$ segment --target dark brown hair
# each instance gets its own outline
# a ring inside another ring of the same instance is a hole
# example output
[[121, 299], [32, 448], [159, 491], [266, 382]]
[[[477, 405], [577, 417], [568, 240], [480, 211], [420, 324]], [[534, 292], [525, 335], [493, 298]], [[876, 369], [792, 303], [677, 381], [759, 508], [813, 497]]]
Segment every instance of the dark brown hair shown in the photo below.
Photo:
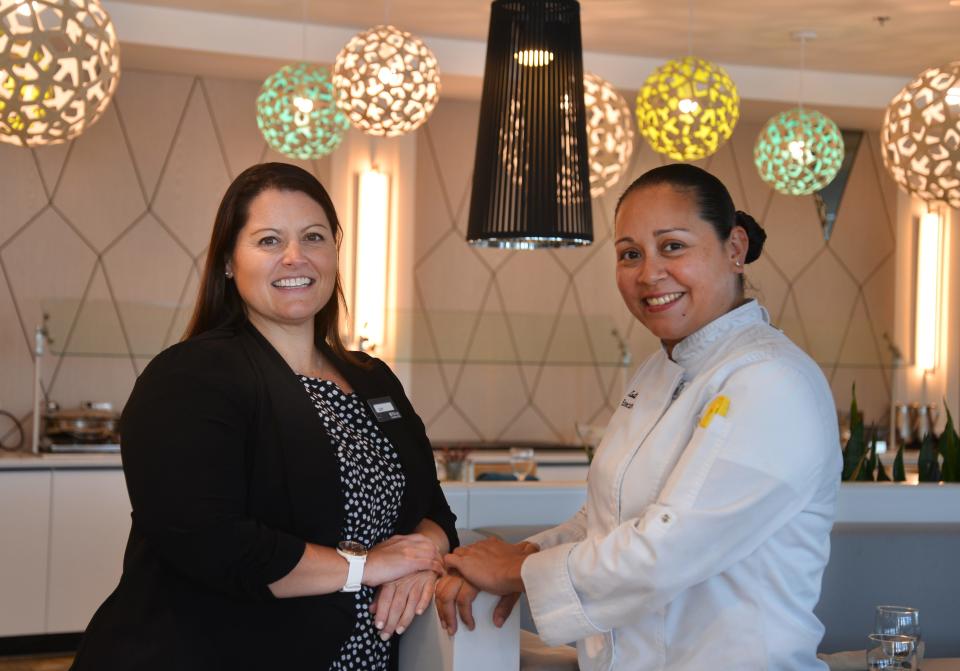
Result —
[[[228, 187], [219, 206], [215, 219], [195, 308], [184, 338], [190, 338], [217, 327], [235, 327], [247, 321], [244, 303], [233, 281], [226, 277], [226, 263], [232, 257], [239, 232], [247, 222], [250, 204], [258, 194], [268, 189], [302, 192], [319, 204], [328, 219], [338, 250], [343, 232], [330, 196], [318, 180], [306, 170], [291, 164], [273, 162], [255, 165], [243, 171]], [[338, 358], [354, 363], [358, 363], [354, 355], [347, 351], [339, 336], [339, 307], [344, 298], [339, 272], [336, 277], [334, 291], [327, 303], [314, 317], [316, 346], [326, 342]]]
[[765, 231], [749, 214], [735, 209], [733, 202], [728, 190], [718, 178], [703, 169], [689, 164], [678, 163], [665, 165], [649, 170], [630, 184], [620, 197], [615, 208], [615, 216], [626, 197], [633, 192], [645, 187], [666, 184], [679, 191], [689, 191], [693, 193], [697, 204], [698, 213], [701, 219], [711, 224], [720, 240], [724, 241], [728, 239], [734, 226], [741, 226], [748, 236], [748, 249], [743, 262], [748, 264], [758, 259], [761, 254], [766, 237]]

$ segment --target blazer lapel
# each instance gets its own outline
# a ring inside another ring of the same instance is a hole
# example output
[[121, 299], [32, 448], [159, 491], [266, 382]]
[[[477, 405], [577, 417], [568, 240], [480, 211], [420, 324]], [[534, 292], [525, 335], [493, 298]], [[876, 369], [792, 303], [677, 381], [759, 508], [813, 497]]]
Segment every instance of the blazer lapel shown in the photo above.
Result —
[[300, 379], [265, 337], [250, 323], [244, 325], [244, 331], [263, 378], [280, 453], [295, 527], [304, 531], [309, 541], [334, 546], [343, 527], [343, 504], [338, 461], [318, 413]]

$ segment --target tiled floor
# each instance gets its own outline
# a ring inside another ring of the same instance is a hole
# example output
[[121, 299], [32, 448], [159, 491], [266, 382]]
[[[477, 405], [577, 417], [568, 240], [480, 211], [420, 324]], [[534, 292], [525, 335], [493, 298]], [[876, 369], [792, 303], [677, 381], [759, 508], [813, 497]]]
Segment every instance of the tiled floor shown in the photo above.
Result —
[[35, 656], [27, 657], [0, 657], [0, 671], [66, 671], [69, 667], [73, 659], [73, 655], [69, 656], [59, 656], [39, 657]]

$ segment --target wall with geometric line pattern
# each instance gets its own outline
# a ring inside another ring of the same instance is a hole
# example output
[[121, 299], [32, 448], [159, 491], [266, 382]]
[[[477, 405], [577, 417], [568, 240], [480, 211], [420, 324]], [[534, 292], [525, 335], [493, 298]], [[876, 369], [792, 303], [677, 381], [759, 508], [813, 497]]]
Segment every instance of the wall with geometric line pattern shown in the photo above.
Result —
[[[0, 144], [0, 408], [27, 420], [31, 401], [33, 328], [47, 312], [55, 350], [45, 358], [43, 381], [49, 396], [67, 408], [85, 400], [110, 400], [121, 408], [137, 375], [157, 351], [178, 340], [189, 317], [215, 209], [226, 186], [239, 171], [261, 160], [287, 160], [268, 150], [256, 126], [253, 109], [260, 82], [125, 70], [115, 99], [100, 121], [67, 145], [31, 150]], [[410, 395], [435, 440], [510, 440], [575, 441], [574, 423], [603, 424], [618, 402], [628, 369], [621, 365], [624, 348], [635, 365], [657, 345], [624, 309], [614, 283], [611, 227], [617, 187], [594, 202], [595, 244], [585, 249], [521, 252], [469, 248], [464, 240], [479, 103], [443, 98], [428, 124], [417, 132], [414, 258], [413, 282], [414, 309], [398, 316], [411, 324], [409, 340], [399, 348], [408, 364]], [[858, 152], [830, 242], [823, 241], [814, 201], [775, 194], [760, 181], [752, 165], [752, 142], [759, 127], [741, 121], [732, 140], [704, 165], [727, 183], [739, 208], [752, 212], [770, 233], [763, 258], [748, 268], [748, 277], [775, 322], [820, 362], [833, 387], [838, 406], [846, 407], [854, 379], [868, 418], [880, 419], [889, 400], [889, 353], [882, 335], [892, 329], [895, 187], [881, 166], [875, 133], [867, 133]], [[620, 187], [661, 160], [641, 144]], [[330, 179], [330, 160], [300, 163], [324, 181]]]

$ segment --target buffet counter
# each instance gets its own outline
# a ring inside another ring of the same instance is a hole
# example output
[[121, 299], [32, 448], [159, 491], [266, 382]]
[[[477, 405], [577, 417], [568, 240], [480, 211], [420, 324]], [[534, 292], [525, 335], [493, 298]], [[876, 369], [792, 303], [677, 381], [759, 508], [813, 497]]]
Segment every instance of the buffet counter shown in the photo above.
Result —
[[[0, 589], [5, 606], [0, 611], [0, 637], [82, 631], [95, 609], [117, 584], [130, 523], [130, 510], [119, 455], [0, 456]], [[931, 656], [960, 656], [960, 642], [949, 625], [953, 620], [950, 601], [942, 599], [944, 585], [952, 584], [949, 568], [960, 553], [960, 486], [937, 484], [845, 483], [840, 488], [831, 559], [826, 573], [818, 614], [827, 626], [824, 651], [863, 648], [873, 606], [880, 602], [907, 603], [924, 611], [924, 632], [933, 649]], [[496, 482], [447, 482], [442, 485], [461, 528], [524, 536], [538, 528], [554, 525], [573, 515], [585, 501], [586, 483], [582, 481]]]
[[[443, 488], [462, 528], [476, 528], [493, 525], [517, 524], [536, 525], [556, 524], [566, 519], [580, 507], [585, 499], [586, 481], [571, 479], [521, 482], [501, 481], [479, 482], [443, 482]], [[866, 483], [842, 483], [838, 502], [836, 523], [868, 524], [960, 524], [960, 486], [940, 483]], [[118, 454], [38, 454], [0, 453], [0, 472], [17, 471], [57, 472], [62, 471], [121, 471], [121, 460]], [[576, 460], [552, 457], [546, 465], [562, 463], [573, 465]], [[490, 459], [499, 459], [501, 455], [495, 454]]]

